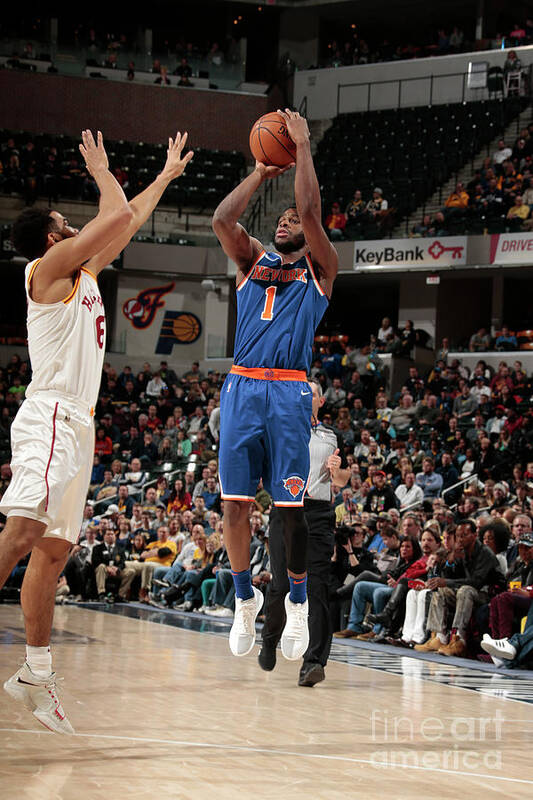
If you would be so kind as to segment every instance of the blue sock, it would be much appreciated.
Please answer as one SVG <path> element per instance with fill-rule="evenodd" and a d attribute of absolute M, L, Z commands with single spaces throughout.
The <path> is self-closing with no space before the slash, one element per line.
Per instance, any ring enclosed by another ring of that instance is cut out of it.
<path fill-rule="evenodd" d="M 305 603 L 307 595 L 307 575 L 303 578 L 296 579 L 289 575 L 290 590 L 289 599 L 294 603 L 301 604 Z"/>
<path fill-rule="evenodd" d="M 243 600 L 251 599 L 254 595 L 251 580 L 250 570 L 247 569 L 240 572 L 231 571 L 235 587 L 236 596 Z"/>

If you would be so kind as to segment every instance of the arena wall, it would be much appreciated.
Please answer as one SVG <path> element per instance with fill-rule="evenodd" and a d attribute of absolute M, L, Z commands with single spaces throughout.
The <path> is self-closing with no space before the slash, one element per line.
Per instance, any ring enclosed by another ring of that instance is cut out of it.
<path fill-rule="evenodd" d="M 85 128 L 100 129 L 108 140 L 144 141 L 154 143 L 165 142 L 178 130 L 189 132 L 189 142 L 192 147 L 249 152 L 248 139 L 251 126 L 258 117 L 280 104 L 276 91 L 267 96 L 235 93 L 223 91 L 151 86 L 102 80 L 0 70 L 0 98 L 3 128 L 76 136 Z"/>

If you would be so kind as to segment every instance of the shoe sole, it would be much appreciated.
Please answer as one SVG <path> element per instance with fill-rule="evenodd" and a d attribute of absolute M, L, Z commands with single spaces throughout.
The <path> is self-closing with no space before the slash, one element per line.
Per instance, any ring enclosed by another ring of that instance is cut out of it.
<path fill-rule="evenodd" d="M 493 647 L 492 644 L 484 641 L 482 641 L 481 644 L 482 649 L 486 651 L 491 657 L 495 657 L 499 659 L 509 660 L 513 660 L 516 656 L 509 654 L 505 653 Z"/>
<path fill-rule="evenodd" d="M 230 649 L 233 655 L 237 657 L 243 657 L 249 654 L 252 650 L 255 644 L 256 639 L 255 630 L 255 622 L 260 611 L 263 605 L 264 597 L 262 593 L 254 589 L 254 595 L 256 602 L 256 613 L 254 619 L 254 634 L 252 638 L 252 642 L 248 650 L 244 651 L 246 652 L 238 653 L 234 652 L 231 646 L 231 634 L 233 627 L 230 631 L 230 637 L 229 641 L 230 645 Z"/>
<path fill-rule="evenodd" d="M 64 735 L 73 735 L 75 732 L 73 728 L 71 731 L 64 730 L 58 727 L 54 727 L 48 724 L 38 715 L 38 708 L 27 695 L 24 689 L 20 687 L 15 683 L 8 680 L 4 683 L 3 687 L 7 694 L 15 700 L 22 703 L 27 710 L 31 712 L 35 719 L 48 730 L 52 732 Z"/>

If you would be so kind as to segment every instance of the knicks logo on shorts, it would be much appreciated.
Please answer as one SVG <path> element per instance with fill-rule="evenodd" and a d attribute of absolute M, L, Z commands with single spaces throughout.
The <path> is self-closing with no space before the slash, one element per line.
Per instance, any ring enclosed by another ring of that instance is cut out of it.
<path fill-rule="evenodd" d="M 300 477 L 296 476 L 292 476 L 286 479 L 283 479 L 284 488 L 295 498 L 304 490 L 305 486 L 304 481 Z"/>

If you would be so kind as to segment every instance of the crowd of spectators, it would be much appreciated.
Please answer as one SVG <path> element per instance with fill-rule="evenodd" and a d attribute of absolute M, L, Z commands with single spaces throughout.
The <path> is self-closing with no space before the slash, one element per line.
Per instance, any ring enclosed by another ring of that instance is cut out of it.
<path fill-rule="evenodd" d="M 467 183 L 458 182 L 445 201 L 443 206 L 433 217 L 427 215 L 411 229 L 411 236 L 442 236 L 459 232 L 506 231 L 510 232 L 531 231 L 533 227 L 531 212 L 533 205 L 533 122 L 520 131 L 514 142 L 510 143 L 500 139 L 494 152 L 486 157 Z"/>
<path fill-rule="evenodd" d="M 383 190 L 376 185 L 373 189 L 371 198 L 364 198 L 361 189 L 355 189 L 353 197 L 343 212 L 338 202 L 333 203 L 329 212 L 324 221 L 324 226 L 329 237 L 333 242 L 345 239 L 351 240 L 362 238 L 369 238 L 372 233 L 377 237 L 384 236 L 394 225 L 394 209 L 389 207 L 389 203 L 383 195 Z"/>
<path fill-rule="evenodd" d="M 336 67 L 398 61 L 468 52 L 476 49 L 474 42 L 469 40 L 464 31 L 458 25 L 446 30 L 443 26 L 437 30 L 432 40 L 425 43 L 409 41 L 405 42 L 392 41 L 388 38 L 376 39 L 362 38 L 360 29 L 353 23 L 351 39 L 340 43 L 336 38 L 327 42 L 321 60 L 320 67 Z M 490 49 L 499 50 L 533 44 L 533 19 L 527 18 L 524 23 L 517 23 L 506 33 L 496 32 L 494 36 L 485 40 L 482 49 Z"/>
<path fill-rule="evenodd" d="M 330 607 L 333 630 L 343 638 L 361 637 L 458 655 L 480 655 L 480 637 L 489 630 L 495 636 L 512 634 L 531 601 L 529 579 L 516 589 L 516 576 L 525 573 L 529 564 L 533 489 L 533 411 L 530 402 L 533 382 L 518 363 L 501 362 L 496 371 L 480 360 L 472 372 L 458 361 L 438 357 L 430 370 L 420 370 L 412 360 L 400 390 L 391 394 L 379 356 L 397 342 L 408 359 L 417 337 L 411 322 L 398 332 L 385 317 L 373 339 L 359 348 L 346 343 L 316 344 L 311 374 L 323 389 L 325 402 L 319 414 L 323 423 L 333 427 L 343 442 L 351 477 L 346 486 L 333 486 L 332 503 L 338 528 L 330 578 Z M 58 600 L 133 600 L 216 616 L 232 616 L 235 598 L 223 536 L 224 503 L 220 496 L 217 460 L 220 388 L 224 376 L 214 371 L 204 375 L 197 362 L 181 377 L 164 361 L 155 370 L 147 362 L 137 375 L 126 365 L 119 374 L 106 362 L 95 417 L 97 430 L 93 470 L 79 543 L 73 551 L 58 586 Z M 9 429 L 30 378 L 29 364 L 15 356 L 0 374 L 1 493 L 9 483 Z M 261 484 L 250 508 L 251 555 L 254 584 L 265 591 L 270 580 L 268 532 L 271 499 Z M 11 577 L 11 590 L 21 584 L 25 565 L 21 563 Z M 483 330 L 476 335 L 485 344 Z"/>

